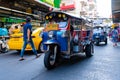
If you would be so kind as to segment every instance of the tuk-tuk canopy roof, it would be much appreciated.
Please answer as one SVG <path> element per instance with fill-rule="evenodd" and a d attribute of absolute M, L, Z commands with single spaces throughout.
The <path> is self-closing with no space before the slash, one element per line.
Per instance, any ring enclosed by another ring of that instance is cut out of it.
<path fill-rule="evenodd" d="M 64 18 L 66 17 L 66 18 L 74 18 L 82 21 L 87 21 L 85 19 L 76 15 L 75 14 L 67 13 L 66 12 L 61 12 L 61 11 L 53 11 L 48 13 L 48 14 L 46 14 L 45 19 L 48 20 L 52 19 L 52 16 L 56 17 L 56 18 L 58 17 L 58 18 L 61 18 L 62 17 Z M 57 16 L 57 17 L 56 16 Z"/>

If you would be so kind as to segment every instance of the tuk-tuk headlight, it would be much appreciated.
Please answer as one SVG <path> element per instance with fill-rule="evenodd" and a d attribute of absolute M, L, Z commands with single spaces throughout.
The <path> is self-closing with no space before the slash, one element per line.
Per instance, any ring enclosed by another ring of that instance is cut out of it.
<path fill-rule="evenodd" d="M 54 34 L 53 30 L 52 32 L 51 30 L 48 34 L 49 38 L 53 38 Z"/>

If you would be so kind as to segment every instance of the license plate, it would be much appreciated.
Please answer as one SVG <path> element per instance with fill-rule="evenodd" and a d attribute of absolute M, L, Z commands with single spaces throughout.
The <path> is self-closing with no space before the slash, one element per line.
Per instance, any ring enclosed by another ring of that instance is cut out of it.
<path fill-rule="evenodd" d="M 58 30 L 58 24 L 47 24 L 46 29 L 47 31 L 54 30 Z"/>
<path fill-rule="evenodd" d="M 99 36 L 96 36 L 96 38 L 99 38 Z"/>

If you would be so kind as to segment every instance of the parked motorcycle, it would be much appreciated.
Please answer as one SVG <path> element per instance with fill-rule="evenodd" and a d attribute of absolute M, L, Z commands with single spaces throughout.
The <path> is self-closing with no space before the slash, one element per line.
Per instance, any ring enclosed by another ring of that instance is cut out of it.
<path fill-rule="evenodd" d="M 1 53 L 5 53 L 8 52 L 9 48 L 9 45 L 8 47 L 6 39 L 3 35 L 0 40 L 0 51 Z"/>

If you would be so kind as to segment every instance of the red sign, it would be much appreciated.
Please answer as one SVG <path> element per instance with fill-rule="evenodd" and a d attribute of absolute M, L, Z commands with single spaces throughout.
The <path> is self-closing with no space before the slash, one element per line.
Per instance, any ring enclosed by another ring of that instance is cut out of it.
<path fill-rule="evenodd" d="M 60 10 L 66 10 L 75 9 L 75 5 L 73 4 L 69 5 L 65 5 L 67 6 L 62 5 L 60 8 Z"/>

